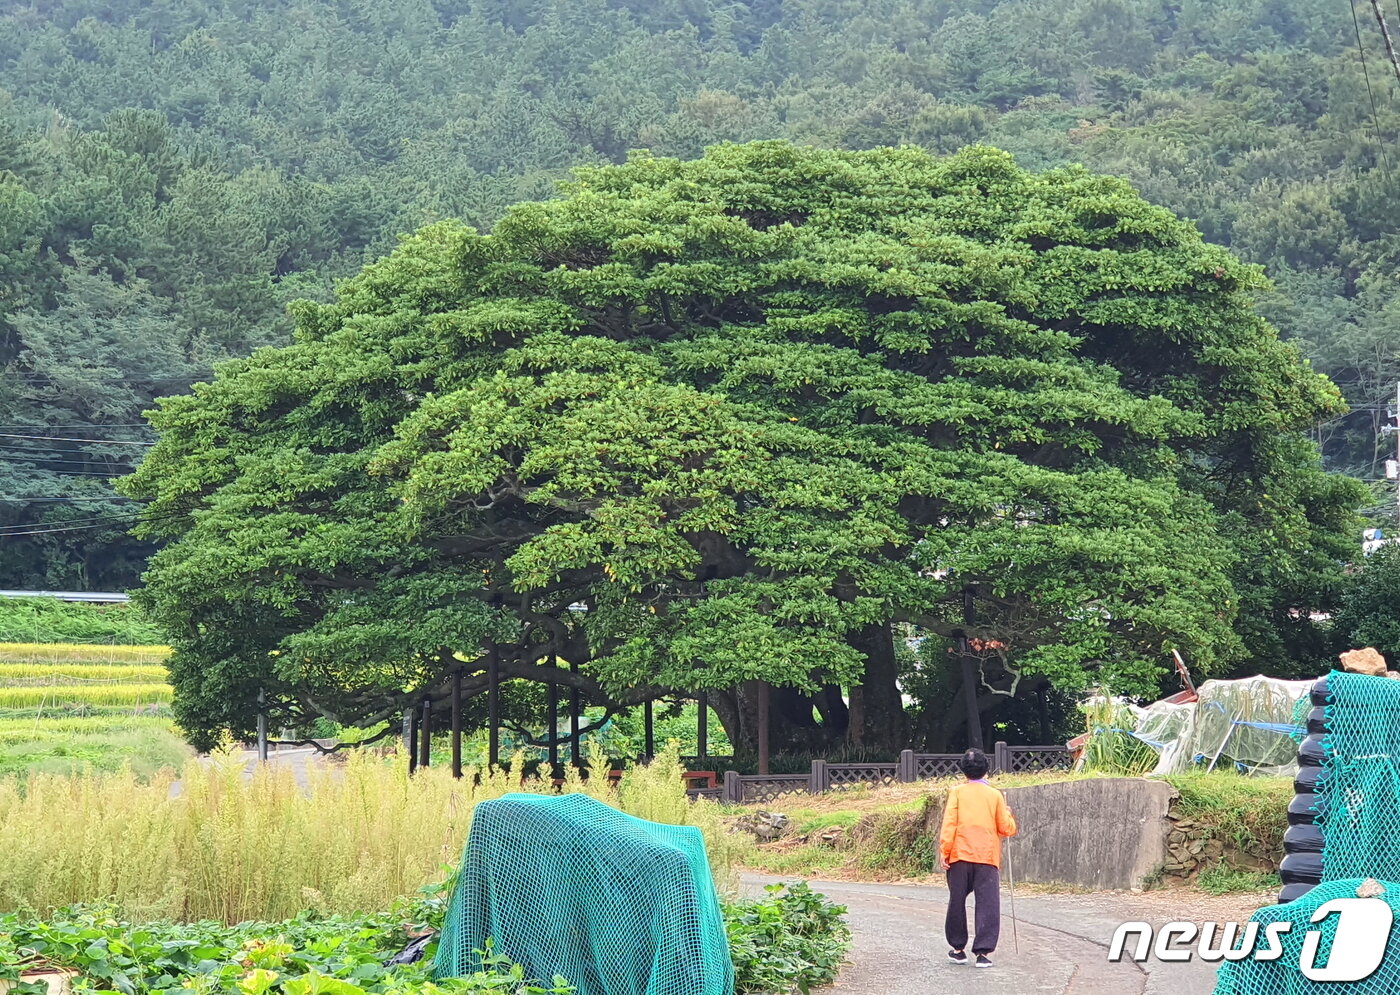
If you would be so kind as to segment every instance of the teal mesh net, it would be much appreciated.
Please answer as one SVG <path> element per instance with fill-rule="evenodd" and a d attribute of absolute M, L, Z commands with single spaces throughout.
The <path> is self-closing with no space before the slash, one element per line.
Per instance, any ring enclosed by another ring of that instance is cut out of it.
<path fill-rule="evenodd" d="M 1315 911 L 1333 898 L 1355 898 L 1362 879 L 1348 879 L 1321 884 L 1292 903 L 1264 908 L 1254 914 L 1251 921 L 1259 923 L 1259 938 L 1252 948 L 1260 951 L 1267 946 L 1263 932 L 1265 924 L 1288 921 L 1293 926 L 1278 939 L 1285 952 L 1273 961 L 1245 960 L 1224 963 L 1219 970 L 1214 995 L 1306 995 L 1310 993 L 1331 993 L 1335 995 L 1393 995 L 1400 990 L 1400 957 L 1387 956 L 1373 975 L 1358 982 L 1315 981 L 1308 979 L 1301 970 L 1303 946 L 1309 930 L 1322 933 L 1313 966 L 1326 967 L 1337 928 L 1338 916 L 1334 914 L 1316 925 L 1310 922 Z M 1381 882 L 1384 892 L 1380 897 L 1396 912 L 1400 914 L 1400 884 Z"/>
<path fill-rule="evenodd" d="M 1323 837 L 1323 881 L 1355 877 L 1400 880 L 1400 680 L 1339 672 L 1329 675 L 1329 701 L 1325 707 L 1324 772 L 1317 788 L 1317 821 Z"/>
<path fill-rule="evenodd" d="M 1311 929 L 1321 932 L 1317 965 L 1324 965 L 1337 928 L 1335 915 L 1317 925 L 1310 922 L 1312 914 L 1330 899 L 1355 897 L 1364 878 L 1378 878 L 1386 892 L 1380 898 L 1400 912 L 1400 884 L 1392 883 L 1400 880 L 1400 681 L 1336 671 L 1329 675 L 1329 697 L 1324 713 L 1327 730 L 1323 742 L 1323 773 L 1317 787 L 1316 820 L 1323 838 L 1322 883 L 1292 903 L 1262 909 L 1253 916 L 1260 923 L 1289 921 L 1294 925 L 1282 939 L 1285 952 L 1281 958 L 1268 962 L 1249 959 L 1221 965 L 1215 995 L 1288 995 L 1311 992 L 1345 992 L 1349 995 L 1392 995 L 1400 991 L 1400 951 L 1388 955 L 1374 975 L 1364 981 L 1344 984 L 1308 980 L 1300 970 L 1300 955 L 1305 936 Z"/>
<path fill-rule="evenodd" d="M 544 981 L 562 975 L 583 995 L 731 995 L 734 979 L 725 926 L 708 865 L 703 839 L 698 829 L 652 823 L 631 817 L 583 794 L 551 796 L 512 794 L 477 805 L 433 970 L 437 978 L 460 977 L 478 970 L 489 937 L 495 952 L 523 965 L 527 976 Z"/>

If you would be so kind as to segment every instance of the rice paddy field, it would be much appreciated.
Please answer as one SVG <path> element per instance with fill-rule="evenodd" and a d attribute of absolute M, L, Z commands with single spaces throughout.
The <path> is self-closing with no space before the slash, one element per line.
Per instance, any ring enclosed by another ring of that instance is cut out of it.
<path fill-rule="evenodd" d="M 168 653 L 167 647 L 68 643 L 0 643 L 0 774 L 67 773 L 84 770 L 115 771 L 127 765 L 137 777 L 147 778 L 163 767 L 179 767 L 191 754 L 175 727 L 168 708 L 171 694 L 162 662 Z"/>

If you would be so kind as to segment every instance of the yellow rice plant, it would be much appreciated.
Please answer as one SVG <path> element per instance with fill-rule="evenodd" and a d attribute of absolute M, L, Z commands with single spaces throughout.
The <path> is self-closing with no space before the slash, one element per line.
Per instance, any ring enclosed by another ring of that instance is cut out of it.
<path fill-rule="evenodd" d="M 0 662 L 10 662 L 119 663 L 154 664 L 163 662 L 170 654 L 169 646 L 157 645 L 90 644 L 64 643 L 24 643 L 0 642 Z"/>
<path fill-rule="evenodd" d="M 169 715 L 135 715 L 128 713 L 116 715 L 104 714 L 87 716 L 37 717 L 37 713 L 28 717 L 12 718 L 0 718 L 0 746 L 10 743 L 55 740 L 117 732 L 137 732 L 143 730 L 174 730 L 175 724 Z"/>
<path fill-rule="evenodd" d="M 520 757 L 508 772 L 469 772 L 458 781 L 445 766 L 422 769 L 410 777 L 400 759 L 355 753 L 343 763 L 312 766 L 301 786 L 288 768 L 274 764 L 250 770 L 229 755 L 187 764 L 177 785 L 167 773 L 144 783 L 128 773 L 67 776 L 32 775 L 0 782 L 0 908 L 27 907 L 43 912 L 70 902 L 115 899 L 135 915 L 230 921 L 285 918 L 305 908 L 350 914 L 382 909 L 439 877 L 459 859 L 475 804 L 511 791 L 553 791 L 546 782 L 523 778 Z M 660 770 L 628 773 L 620 793 L 601 776 L 588 779 L 587 789 L 628 810 L 698 823 L 706 830 L 712 858 L 730 853 L 709 803 L 686 804 L 682 781 Z M 584 787 L 573 774 L 564 790 Z"/>
<path fill-rule="evenodd" d="M 0 687 L 0 709 L 32 708 L 73 703 L 84 703 L 92 705 L 139 705 L 169 703 L 172 692 L 170 686 L 162 683 L 136 684 L 100 684 L 35 687 Z"/>
<path fill-rule="evenodd" d="M 134 664 L 62 663 L 32 663 L 0 663 L 0 685 L 73 684 L 100 682 L 129 683 L 164 683 L 168 675 L 166 668 L 160 665 Z"/>

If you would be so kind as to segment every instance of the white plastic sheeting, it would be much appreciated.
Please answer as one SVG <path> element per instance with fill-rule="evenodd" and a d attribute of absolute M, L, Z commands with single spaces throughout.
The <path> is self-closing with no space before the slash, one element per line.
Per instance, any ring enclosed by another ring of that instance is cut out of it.
<path fill-rule="evenodd" d="M 1186 703 L 1160 702 L 1130 709 L 1137 720 L 1136 729 L 1125 730 L 1160 753 L 1159 761 L 1152 773 L 1159 775 L 1181 772 L 1199 764 L 1232 765 L 1260 773 L 1292 776 L 1297 770 L 1296 753 L 1304 732 L 1305 704 L 1314 681 L 1287 681 L 1261 676 L 1229 681 L 1207 681 L 1198 690 L 1198 701 Z"/>

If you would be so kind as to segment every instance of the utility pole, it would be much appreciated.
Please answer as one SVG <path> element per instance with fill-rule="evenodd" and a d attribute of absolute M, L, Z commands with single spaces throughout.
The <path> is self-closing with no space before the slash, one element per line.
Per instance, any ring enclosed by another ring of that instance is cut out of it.
<path fill-rule="evenodd" d="M 1369 556 L 1386 543 L 1400 542 L 1400 383 L 1396 383 L 1396 399 L 1392 408 L 1386 411 L 1387 416 L 1394 419 L 1394 424 L 1380 426 L 1380 434 L 1396 436 L 1396 458 L 1386 460 L 1386 479 L 1396 481 L 1396 529 L 1390 539 L 1384 539 L 1375 535 L 1378 529 L 1366 529 L 1361 549 L 1365 556 Z M 1380 529 L 1383 535 L 1386 530 Z"/>

